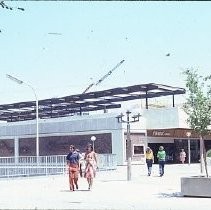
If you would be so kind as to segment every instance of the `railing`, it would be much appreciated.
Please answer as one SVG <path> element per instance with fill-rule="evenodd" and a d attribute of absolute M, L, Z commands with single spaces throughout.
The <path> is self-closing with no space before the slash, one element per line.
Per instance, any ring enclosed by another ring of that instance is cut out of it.
<path fill-rule="evenodd" d="M 32 156 L 23 156 L 15 158 L 16 157 L 0 157 L 0 178 L 5 177 L 14 177 L 29 176 L 48 175 L 65 174 L 66 170 L 66 155 L 57 155 L 53 156 L 38 156 L 40 157 Z M 117 167 L 116 155 L 112 154 L 99 154 L 97 155 L 98 163 L 98 170 L 115 170 Z"/>
<path fill-rule="evenodd" d="M 114 154 L 98 154 L 97 156 L 97 160 L 98 170 L 113 170 L 117 169 L 117 162 L 116 155 Z"/>

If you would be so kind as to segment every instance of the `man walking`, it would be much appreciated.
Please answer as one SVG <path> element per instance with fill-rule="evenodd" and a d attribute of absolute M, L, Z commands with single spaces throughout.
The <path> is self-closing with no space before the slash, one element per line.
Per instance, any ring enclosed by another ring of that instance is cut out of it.
<path fill-rule="evenodd" d="M 161 178 L 164 174 L 164 170 L 166 155 L 166 153 L 163 146 L 161 146 L 160 145 L 159 150 L 157 154 L 158 161 L 159 165 L 159 171 Z"/>
<path fill-rule="evenodd" d="M 75 190 L 75 186 L 77 190 L 78 188 L 78 181 L 79 165 L 79 154 L 76 150 L 74 146 L 75 145 L 70 145 L 70 151 L 68 155 L 66 157 L 67 163 L 69 170 L 69 180 L 70 190 L 73 191 Z"/>

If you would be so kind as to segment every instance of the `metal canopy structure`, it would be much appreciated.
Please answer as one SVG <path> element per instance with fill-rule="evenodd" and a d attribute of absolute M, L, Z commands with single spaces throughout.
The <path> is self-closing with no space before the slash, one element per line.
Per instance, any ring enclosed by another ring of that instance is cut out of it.
<path fill-rule="evenodd" d="M 121 107 L 121 102 L 132 100 L 141 99 L 145 99 L 146 103 L 146 109 L 148 109 L 148 99 L 153 98 L 172 95 L 173 107 L 174 105 L 174 95 L 185 94 L 185 89 L 181 88 L 164 85 L 160 84 L 150 83 L 148 84 L 143 84 L 125 87 L 122 87 L 99 91 L 67 96 L 58 98 L 54 98 L 39 100 L 39 119 L 52 118 L 56 118 L 70 116 L 77 114 L 81 114 L 85 112 L 89 112 L 93 111 L 102 110 L 112 109 Z M 0 120 L 10 122 L 30 120 L 36 119 L 36 101 L 27 101 L 23 102 L 8 104 L 4 104 L 0 105 Z"/>

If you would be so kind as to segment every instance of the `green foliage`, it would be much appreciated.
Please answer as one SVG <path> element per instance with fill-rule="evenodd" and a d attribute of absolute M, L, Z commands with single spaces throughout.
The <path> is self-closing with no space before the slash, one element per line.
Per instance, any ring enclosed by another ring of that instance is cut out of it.
<path fill-rule="evenodd" d="M 186 77 L 186 82 L 187 94 L 188 96 L 186 102 L 183 107 L 188 116 L 188 123 L 192 129 L 193 129 L 199 134 L 202 136 L 209 134 L 208 126 L 210 125 L 211 115 L 211 88 L 209 84 L 206 84 L 211 81 L 211 76 L 201 77 L 203 76 L 198 75 L 197 71 L 192 69 L 188 69 L 183 72 L 183 73 Z"/>
<path fill-rule="evenodd" d="M 207 151 L 206 156 L 207 157 L 211 157 L 211 149 Z"/>

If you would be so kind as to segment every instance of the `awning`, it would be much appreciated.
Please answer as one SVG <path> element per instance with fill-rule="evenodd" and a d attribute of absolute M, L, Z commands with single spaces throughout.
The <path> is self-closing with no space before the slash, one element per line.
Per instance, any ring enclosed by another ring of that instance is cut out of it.
<path fill-rule="evenodd" d="M 122 102 L 132 100 L 141 99 L 145 99 L 146 109 L 148 108 L 148 99 L 153 98 L 172 95 L 173 99 L 173 107 L 174 105 L 174 95 L 185 94 L 185 89 L 177 87 L 174 87 L 160 84 L 151 83 L 147 84 L 142 84 L 124 87 L 115 88 L 101 91 L 91 92 L 81 94 L 65 96 L 66 97 L 43 99 L 45 100 L 39 100 L 39 119 L 52 118 L 56 118 L 70 116 L 77 114 L 81 114 L 85 112 L 89 112 L 99 110 L 104 110 L 109 109 L 120 108 Z M 23 102 L 8 104 L 0 104 L 0 120 L 9 122 L 31 120 L 36 119 L 36 101 L 27 101 Z"/>

